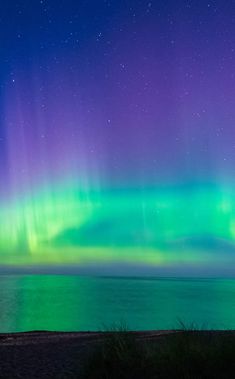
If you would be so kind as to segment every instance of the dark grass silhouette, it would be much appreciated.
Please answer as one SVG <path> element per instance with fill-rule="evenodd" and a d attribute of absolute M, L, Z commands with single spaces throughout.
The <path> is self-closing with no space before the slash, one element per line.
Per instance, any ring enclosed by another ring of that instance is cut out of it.
<path fill-rule="evenodd" d="M 86 361 L 83 378 L 88 379 L 127 379 L 178 378 L 182 379 L 211 378 L 221 379 L 226 378 L 230 379 L 235 377 L 235 332 L 209 331 L 198 330 L 193 327 L 187 329 L 181 322 L 181 330 L 176 333 L 165 336 L 158 337 L 157 340 L 142 340 L 137 338 L 136 335 L 121 328 L 121 330 L 112 330 L 103 343 L 96 348 Z"/>

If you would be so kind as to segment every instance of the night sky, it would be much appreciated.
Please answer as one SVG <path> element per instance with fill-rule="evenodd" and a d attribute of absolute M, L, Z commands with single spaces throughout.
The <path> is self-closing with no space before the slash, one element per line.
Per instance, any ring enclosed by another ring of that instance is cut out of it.
<path fill-rule="evenodd" d="M 177 274 L 232 274 L 235 261 L 235 0 L 200 1 L 168 0 L 150 1 L 140 0 L 130 1 L 14 0 L 0 3 L 0 263 L 8 267 L 74 267 L 109 272 L 149 272 Z"/>

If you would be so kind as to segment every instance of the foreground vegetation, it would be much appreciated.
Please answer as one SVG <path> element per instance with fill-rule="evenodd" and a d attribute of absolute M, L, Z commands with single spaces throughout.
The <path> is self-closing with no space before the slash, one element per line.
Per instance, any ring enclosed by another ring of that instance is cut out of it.
<path fill-rule="evenodd" d="M 190 379 L 203 378 L 207 379 L 212 378 L 221 379 L 226 378 L 230 379 L 235 378 L 235 332 L 226 332 L 187 330 L 180 331 L 173 334 L 158 337 L 153 340 L 144 340 L 137 338 L 135 334 L 124 330 L 109 332 L 103 343 L 99 344 L 94 350 L 86 362 L 84 374 L 84 379 L 136 379 L 171 378 Z"/>

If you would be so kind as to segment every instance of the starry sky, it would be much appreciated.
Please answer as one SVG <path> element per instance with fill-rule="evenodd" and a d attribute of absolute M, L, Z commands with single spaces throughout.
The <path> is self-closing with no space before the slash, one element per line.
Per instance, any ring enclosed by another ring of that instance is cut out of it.
<path fill-rule="evenodd" d="M 111 273 L 134 272 L 138 273 L 232 275 L 235 260 L 235 1 L 161 0 L 157 1 L 125 0 L 76 1 L 72 0 L 18 0 L 0 3 L 0 226 L 0 263 L 3 268 L 74 268 Z"/>

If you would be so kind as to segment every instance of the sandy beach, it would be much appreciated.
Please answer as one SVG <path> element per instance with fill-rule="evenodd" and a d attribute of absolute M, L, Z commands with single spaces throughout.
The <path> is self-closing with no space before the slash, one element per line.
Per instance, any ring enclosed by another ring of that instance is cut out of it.
<path fill-rule="evenodd" d="M 55 378 L 77 378 L 82 371 L 83 365 L 87 357 L 94 347 L 101 343 L 107 334 L 103 332 L 60 332 L 34 331 L 36 332 L 14 333 L 0 334 L 0 378 Z M 173 332 L 174 331 L 149 331 L 147 332 L 133 332 L 137 339 L 149 340 L 153 340 Z"/>

